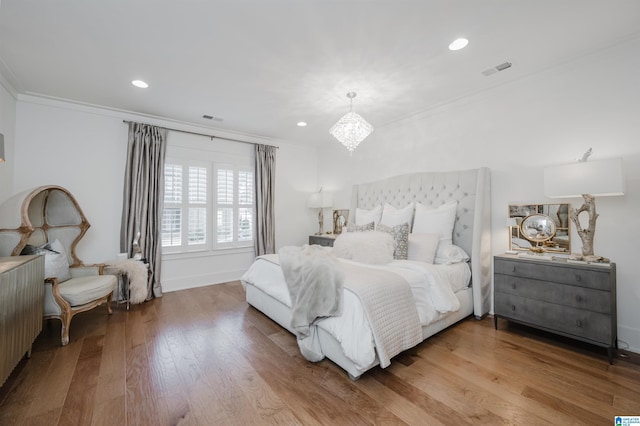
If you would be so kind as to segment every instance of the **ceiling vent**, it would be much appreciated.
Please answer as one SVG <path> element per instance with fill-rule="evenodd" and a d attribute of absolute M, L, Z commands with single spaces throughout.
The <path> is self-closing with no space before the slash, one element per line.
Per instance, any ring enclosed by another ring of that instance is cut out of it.
<path fill-rule="evenodd" d="M 219 122 L 222 122 L 223 120 L 222 118 L 213 116 L 211 115 L 204 114 L 202 117 L 204 119 L 211 120 Z"/>
<path fill-rule="evenodd" d="M 496 66 L 481 72 L 485 76 L 489 76 L 500 71 L 506 70 L 507 69 L 511 67 L 513 65 L 509 62 L 505 62 Z"/>

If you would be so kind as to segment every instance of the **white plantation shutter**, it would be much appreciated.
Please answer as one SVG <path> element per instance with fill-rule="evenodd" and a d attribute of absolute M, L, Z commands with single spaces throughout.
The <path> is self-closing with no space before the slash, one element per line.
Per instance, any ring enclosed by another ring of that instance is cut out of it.
<path fill-rule="evenodd" d="M 241 170 L 238 173 L 238 241 L 251 241 L 253 238 L 253 212 L 254 186 L 253 171 Z"/>
<path fill-rule="evenodd" d="M 225 204 L 229 205 L 233 204 L 234 194 L 234 174 L 233 170 L 217 170 L 217 198 L 218 204 Z"/>
<path fill-rule="evenodd" d="M 181 208 L 174 208 L 165 206 L 163 213 L 161 234 L 163 247 L 180 246 L 181 244 L 181 226 L 182 222 L 181 215 Z"/>
<path fill-rule="evenodd" d="M 165 205 L 163 213 L 162 234 L 162 248 L 171 252 L 211 250 L 224 248 L 252 246 L 254 241 L 254 215 L 255 185 L 253 172 L 249 167 L 230 164 L 215 164 L 193 161 L 167 160 L 165 167 Z"/>
<path fill-rule="evenodd" d="M 217 243 L 229 243 L 233 242 L 233 208 L 226 208 L 218 207 L 217 218 Z"/>
<path fill-rule="evenodd" d="M 182 202 L 182 166 L 177 164 L 165 164 L 164 171 L 165 182 L 164 195 L 164 206 L 161 230 L 162 247 L 172 247 L 181 245 L 182 215 L 180 203 Z"/>
<path fill-rule="evenodd" d="M 217 172 L 217 224 L 216 228 L 217 232 L 217 243 L 232 243 L 234 239 L 233 231 L 234 227 L 233 213 L 234 193 L 234 171 L 229 169 L 218 169 Z"/>
<path fill-rule="evenodd" d="M 164 203 L 180 203 L 182 198 L 182 166 L 175 164 L 166 164 L 164 168 L 165 180 Z"/>
<path fill-rule="evenodd" d="M 206 167 L 201 167 L 189 166 L 189 183 L 188 187 L 189 201 L 188 245 L 206 244 L 207 240 L 207 182 L 208 175 Z"/>
<path fill-rule="evenodd" d="M 204 167 L 197 167 L 189 166 L 189 184 L 188 188 L 189 198 L 189 203 L 194 204 L 206 204 L 207 200 L 207 169 Z"/>
<path fill-rule="evenodd" d="M 253 204 L 254 183 L 253 182 L 253 172 L 249 171 L 238 171 L 238 204 L 251 205 Z"/>
<path fill-rule="evenodd" d="M 251 241 L 253 238 L 253 208 L 238 208 L 238 241 Z"/>

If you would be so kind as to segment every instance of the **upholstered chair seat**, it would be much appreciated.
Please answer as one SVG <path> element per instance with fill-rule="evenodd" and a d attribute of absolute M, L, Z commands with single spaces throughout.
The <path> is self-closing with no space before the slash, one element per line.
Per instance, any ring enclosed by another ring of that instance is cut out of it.
<path fill-rule="evenodd" d="M 60 295 L 73 307 L 88 303 L 113 292 L 117 283 L 117 278 L 113 275 L 100 275 L 96 276 L 88 276 L 71 279 L 60 284 Z"/>

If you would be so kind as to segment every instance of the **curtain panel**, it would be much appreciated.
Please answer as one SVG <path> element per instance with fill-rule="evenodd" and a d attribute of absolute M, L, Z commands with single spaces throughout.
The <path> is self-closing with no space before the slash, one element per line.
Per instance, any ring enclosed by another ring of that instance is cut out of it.
<path fill-rule="evenodd" d="M 255 147 L 255 171 L 256 193 L 256 201 L 255 205 L 256 211 L 256 242 L 255 246 L 256 256 L 275 253 L 275 224 L 274 209 L 275 175 L 276 147 L 258 144 Z"/>
<path fill-rule="evenodd" d="M 130 258 L 133 254 L 133 244 L 139 232 L 140 236 L 138 242 L 142 256 L 149 263 L 150 276 L 148 284 L 147 299 L 162 296 L 161 277 L 161 229 L 163 209 L 164 185 L 164 168 L 167 130 L 154 126 L 138 123 L 129 123 L 128 150 L 124 184 L 123 204 L 120 245 L 122 253 L 127 252 Z"/>

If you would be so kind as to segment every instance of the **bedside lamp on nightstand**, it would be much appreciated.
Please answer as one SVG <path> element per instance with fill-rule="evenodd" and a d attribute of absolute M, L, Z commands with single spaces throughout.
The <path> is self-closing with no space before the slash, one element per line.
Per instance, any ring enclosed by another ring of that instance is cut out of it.
<path fill-rule="evenodd" d="M 315 208 L 319 209 L 318 213 L 319 231 L 316 235 L 323 235 L 323 221 L 324 223 L 323 209 L 332 207 L 332 194 L 328 192 L 323 192 L 322 186 L 319 191 L 314 193 L 310 195 L 307 201 L 307 206 L 310 208 Z"/>

